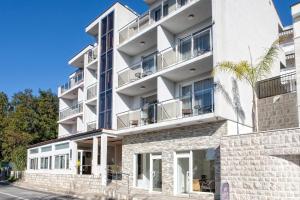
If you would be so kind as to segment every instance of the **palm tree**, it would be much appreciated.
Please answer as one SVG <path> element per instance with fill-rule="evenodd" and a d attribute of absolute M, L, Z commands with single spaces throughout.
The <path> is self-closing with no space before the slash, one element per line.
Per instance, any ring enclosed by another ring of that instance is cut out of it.
<path fill-rule="evenodd" d="M 252 122 L 254 131 L 256 132 L 258 131 L 257 102 L 257 98 L 256 83 L 265 77 L 271 70 L 271 68 L 275 60 L 278 56 L 279 50 L 279 40 L 274 41 L 269 49 L 267 49 L 263 56 L 259 58 L 257 63 L 253 64 L 252 58 L 250 52 L 250 63 L 246 60 L 235 63 L 236 62 L 226 61 L 222 62 L 217 65 L 214 71 L 214 74 L 217 70 L 230 73 L 235 76 L 237 80 L 246 81 L 250 85 L 252 89 L 253 96 L 252 103 L 253 101 L 252 110 Z"/>

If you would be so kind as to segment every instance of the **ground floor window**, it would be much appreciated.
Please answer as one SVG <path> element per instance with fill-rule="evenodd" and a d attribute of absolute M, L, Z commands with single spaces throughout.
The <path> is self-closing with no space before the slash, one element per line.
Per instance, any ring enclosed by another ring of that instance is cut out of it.
<path fill-rule="evenodd" d="M 39 169 L 38 168 L 38 158 L 33 158 L 31 159 L 30 160 L 30 169 L 35 170 Z"/>
<path fill-rule="evenodd" d="M 207 149 L 203 150 L 197 150 L 182 152 L 176 152 L 175 161 L 176 170 L 174 174 L 176 193 L 179 194 L 193 192 L 215 192 L 215 149 Z"/>
<path fill-rule="evenodd" d="M 52 156 L 48 156 L 50 157 L 42 157 L 40 160 L 40 169 L 51 169 L 52 167 Z"/>
<path fill-rule="evenodd" d="M 55 169 L 69 169 L 69 154 L 64 154 L 66 155 L 56 155 L 55 158 Z"/>
<path fill-rule="evenodd" d="M 215 190 L 215 153 L 214 149 L 209 149 L 207 150 L 200 150 L 194 151 L 192 152 L 193 156 L 193 188 L 192 186 L 193 191 L 198 192 L 214 192 Z"/>

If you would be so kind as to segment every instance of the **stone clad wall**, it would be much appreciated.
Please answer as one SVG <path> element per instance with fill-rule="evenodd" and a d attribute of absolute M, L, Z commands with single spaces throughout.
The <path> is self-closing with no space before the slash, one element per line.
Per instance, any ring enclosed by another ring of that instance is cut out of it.
<path fill-rule="evenodd" d="M 62 174 L 30 173 L 25 173 L 25 176 L 23 178 L 23 184 L 37 188 L 50 191 L 53 192 L 61 192 L 73 194 L 74 193 L 78 194 L 83 193 L 91 193 L 95 192 L 99 193 L 103 192 L 101 185 L 101 180 L 100 176 L 84 175 L 72 175 Z"/>
<path fill-rule="evenodd" d="M 130 186 L 133 186 L 133 162 L 134 154 L 143 153 L 153 153 L 157 152 L 162 154 L 162 194 L 173 195 L 174 188 L 173 187 L 174 183 L 173 179 L 174 167 L 174 152 L 179 151 L 213 148 L 217 148 L 217 152 L 215 165 L 216 177 L 216 197 L 219 193 L 220 176 L 219 147 L 221 136 L 227 133 L 227 127 L 226 122 L 222 122 L 202 124 L 194 126 L 190 126 L 158 131 L 160 132 L 153 132 L 127 136 L 123 138 L 122 164 L 123 172 L 130 174 Z M 214 199 L 214 195 L 207 193 L 201 193 L 199 199 L 211 200 Z"/>
<path fill-rule="evenodd" d="M 221 177 L 222 183 L 227 182 L 229 183 L 231 200 L 287 200 L 300 200 L 300 128 L 295 128 L 293 129 L 288 129 L 236 136 L 227 136 L 222 138 L 221 145 Z"/>
<path fill-rule="evenodd" d="M 298 119 L 297 102 L 297 93 L 289 93 L 280 95 L 277 96 L 269 97 L 261 99 L 258 100 L 258 109 L 259 129 L 260 131 L 273 130 L 278 129 L 298 127 L 299 125 Z"/>

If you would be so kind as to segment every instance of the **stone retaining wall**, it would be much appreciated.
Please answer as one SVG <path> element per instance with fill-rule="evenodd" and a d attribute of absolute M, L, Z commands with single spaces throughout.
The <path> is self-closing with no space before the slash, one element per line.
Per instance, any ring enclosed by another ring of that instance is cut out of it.
<path fill-rule="evenodd" d="M 288 129 L 265 132 L 260 133 L 235 136 L 227 136 L 222 138 L 221 145 L 221 177 L 222 183 L 227 182 L 229 183 L 231 200 L 283 200 L 287 199 L 292 200 L 300 200 L 300 131 L 299 127 L 294 129 Z"/>
<path fill-rule="evenodd" d="M 39 188 L 53 192 L 60 192 L 73 194 L 74 193 L 78 194 L 83 193 L 99 193 L 103 192 L 101 185 L 101 179 L 99 176 L 85 175 L 76 175 L 56 174 L 52 174 L 32 173 L 25 173 L 23 180 L 25 185 L 26 183 L 30 186 L 37 188 Z"/>
<path fill-rule="evenodd" d="M 298 127 L 299 125 L 298 119 L 297 104 L 297 93 L 293 92 L 295 93 L 289 93 L 271 97 L 264 98 L 258 100 L 258 109 L 259 129 L 260 131 L 273 130 L 278 129 Z"/>

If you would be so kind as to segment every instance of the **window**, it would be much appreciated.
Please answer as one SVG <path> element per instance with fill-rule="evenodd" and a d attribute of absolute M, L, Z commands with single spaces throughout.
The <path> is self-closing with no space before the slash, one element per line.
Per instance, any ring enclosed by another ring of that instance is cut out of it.
<path fill-rule="evenodd" d="M 210 30 L 205 31 L 200 33 L 196 33 L 194 36 L 194 56 L 202 55 L 203 54 L 210 51 L 211 47 L 210 46 Z"/>
<path fill-rule="evenodd" d="M 195 107 L 198 111 L 199 112 L 195 114 L 198 114 L 208 113 L 212 112 L 213 101 L 212 97 L 213 97 L 212 91 L 213 93 L 213 80 L 211 79 L 206 79 L 204 80 L 199 81 L 195 83 L 194 84 L 195 103 Z"/>
<path fill-rule="evenodd" d="M 111 95 L 109 92 L 113 86 L 112 67 L 113 69 L 113 57 L 114 35 L 114 12 L 112 12 L 102 20 L 101 25 L 102 32 L 101 37 L 101 51 L 100 74 L 100 106 L 99 111 L 100 109 L 99 120 L 99 128 L 111 128 L 111 115 L 110 106 L 112 102 L 107 102 L 112 100 Z"/>
<path fill-rule="evenodd" d="M 58 150 L 65 149 L 69 148 L 69 143 L 61 143 L 63 144 L 59 144 L 55 145 L 55 150 Z"/>
<path fill-rule="evenodd" d="M 30 154 L 36 154 L 40 151 L 39 150 L 37 147 L 36 149 L 32 149 L 30 150 Z"/>
<path fill-rule="evenodd" d="M 144 56 L 142 60 L 143 76 L 145 76 L 150 75 L 156 71 L 156 53 L 145 57 Z"/>
<path fill-rule="evenodd" d="M 113 52 L 111 51 L 110 50 L 107 54 L 107 70 L 112 69 L 113 61 Z"/>
<path fill-rule="evenodd" d="M 104 72 L 102 75 L 101 73 L 100 80 L 100 92 L 106 91 L 105 90 L 106 82 L 105 78 L 106 80 L 106 75 Z"/>
<path fill-rule="evenodd" d="M 108 32 L 107 43 L 107 50 L 109 50 L 113 48 L 113 38 L 114 40 L 113 36 L 113 32 L 112 30 L 109 34 Z"/>
<path fill-rule="evenodd" d="M 101 39 L 101 53 L 105 53 L 106 51 L 106 44 L 107 40 L 106 42 L 106 36 L 103 36 Z"/>
<path fill-rule="evenodd" d="M 107 18 L 106 16 L 103 20 L 102 18 L 101 27 L 101 35 L 105 35 L 107 31 Z"/>
<path fill-rule="evenodd" d="M 40 164 L 40 169 L 49 169 L 49 157 L 42 157 L 40 161 L 41 161 Z"/>
<path fill-rule="evenodd" d="M 168 11 L 169 13 L 169 8 L 168 4 L 164 4 L 163 7 L 163 15 L 164 17 L 168 15 L 169 14 Z"/>
<path fill-rule="evenodd" d="M 197 150 L 193 151 L 193 191 L 198 192 L 214 192 L 215 190 L 215 149 L 209 149 L 205 150 Z"/>
<path fill-rule="evenodd" d="M 108 17 L 108 30 L 112 30 L 114 27 L 114 13 L 113 12 L 109 14 Z"/>
<path fill-rule="evenodd" d="M 101 57 L 101 61 L 100 65 L 101 63 L 101 68 L 100 73 L 101 73 L 105 72 L 106 68 L 106 55 L 102 55 Z"/>
<path fill-rule="evenodd" d="M 41 152 L 47 152 L 52 151 L 52 146 L 46 146 L 48 147 L 43 147 L 41 148 Z"/>
<path fill-rule="evenodd" d="M 181 60 L 186 60 L 190 58 L 191 56 L 191 37 L 186 37 L 188 38 L 181 39 L 180 42 L 180 50 Z"/>
<path fill-rule="evenodd" d="M 56 155 L 55 158 L 55 169 L 69 169 L 69 154 L 64 154 L 66 155 Z"/>
<path fill-rule="evenodd" d="M 33 158 L 31 159 L 30 160 L 30 169 L 35 170 L 39 169 L 38 168 L 38 158 Z"/>

